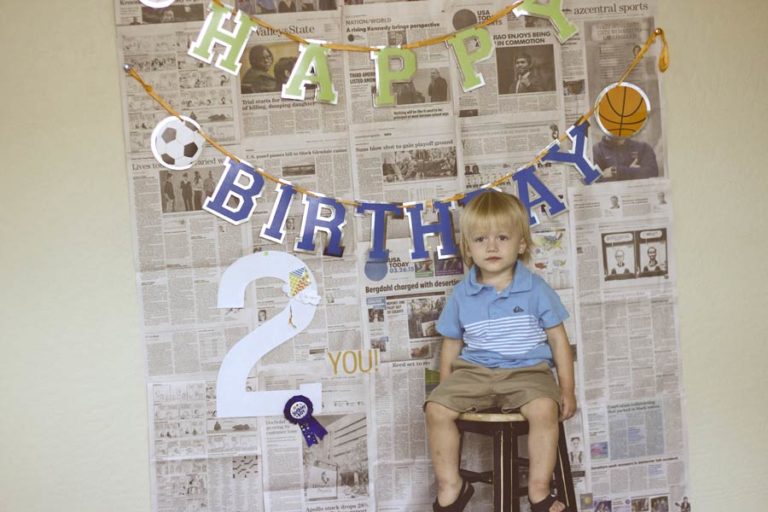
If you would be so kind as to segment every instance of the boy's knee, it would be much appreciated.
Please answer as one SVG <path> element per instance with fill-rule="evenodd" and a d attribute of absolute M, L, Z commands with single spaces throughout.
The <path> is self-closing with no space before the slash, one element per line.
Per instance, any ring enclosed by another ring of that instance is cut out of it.
<path fill-rule="evenodd" d="M 428 402 L 425 407 L 425 411 L 427 422 L 432 423 L 438 423 L 448 421 L 454 421 L 459 417 L 459 413 L 440 404 L 435 402 Z"/>
<path fill-rule="evenodd" d="M 559 420 L 559 407 L 558 403 L 549 398 L 537 398 L 526 404 L 521 408 L 521 412 L 530 423 L 544 423 L 557 424 Z"/>

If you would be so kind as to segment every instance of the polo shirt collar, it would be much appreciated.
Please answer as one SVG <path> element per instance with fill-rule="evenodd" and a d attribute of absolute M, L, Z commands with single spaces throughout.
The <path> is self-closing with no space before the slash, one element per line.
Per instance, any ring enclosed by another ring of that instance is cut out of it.
<path fill-rule="evenodd" d="M 514 293 L 528 291 L 532 289 L 533 275 L 531 272 L 519 259 L 516 263 L 515 274 L 512 283 L 499 294 L 503 295 L 507 295 Z M 490 287 L 479 282 L 477 276 L 477 268 L 474 264 L 470 270 L 467 282 L 467 291 L 469 295 L 476 295 L 485 287 Z"/>

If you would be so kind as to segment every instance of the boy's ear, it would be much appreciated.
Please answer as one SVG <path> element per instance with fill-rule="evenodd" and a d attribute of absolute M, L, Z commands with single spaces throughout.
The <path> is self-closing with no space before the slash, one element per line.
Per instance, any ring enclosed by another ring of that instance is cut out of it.
<path fill-rule="evenodd" d="M 520 241 L 520 244 L 518 253 L 520 254 L 524 254 L 527 248 L 527 244 L 525 240 L 524 239 Z"/>

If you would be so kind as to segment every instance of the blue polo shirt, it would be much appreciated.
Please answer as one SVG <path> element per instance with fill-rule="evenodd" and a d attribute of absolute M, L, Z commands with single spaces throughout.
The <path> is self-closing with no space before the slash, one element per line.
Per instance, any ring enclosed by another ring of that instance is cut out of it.
<path fill-rule="evenodd" d="M 499 292 L 492 286 L 479 283 L 477 279 L 477 269 L 473 266 L 467 276 L 457 284 L 447 301 L 437 323 L 437 329 L 443 336 L 463 340 L 464 344 L 460 357 L 469 362 L 491 368 L 514 368 L 531 366 L 546 361 L 552 366 L 553 360 L 545 329 L 557 326 L 569 316 L 556 292 L 540 277 L 533 273 L 519 260 L 516 265 L 514 279 L 508 287 Z"/>

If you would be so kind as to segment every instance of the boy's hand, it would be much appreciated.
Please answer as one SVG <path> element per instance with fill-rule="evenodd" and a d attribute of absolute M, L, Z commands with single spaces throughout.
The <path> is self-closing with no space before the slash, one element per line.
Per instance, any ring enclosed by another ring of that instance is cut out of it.
<path fill-rule="evenodd" d="M 558 381 L 561 393 L 560 400 L 561 406 L 560 420 L 563 421 L 573 416 L 576 411 L 576 400 L 574 392 L 575 386 L 573 353 L 566 333 L 562 323 L 556 326 L 546 329 L 549 342 L 552 349 L 553 357 L 557 371 Z"/>
<path fill-rule="evenodd" d="M 575 414 L 576 410 L 576 400 L 575 395 L 572 391 L 568 392 L 562 390 L 561 395 L 560 421 L 564 421 L 570 418 Z"/>

